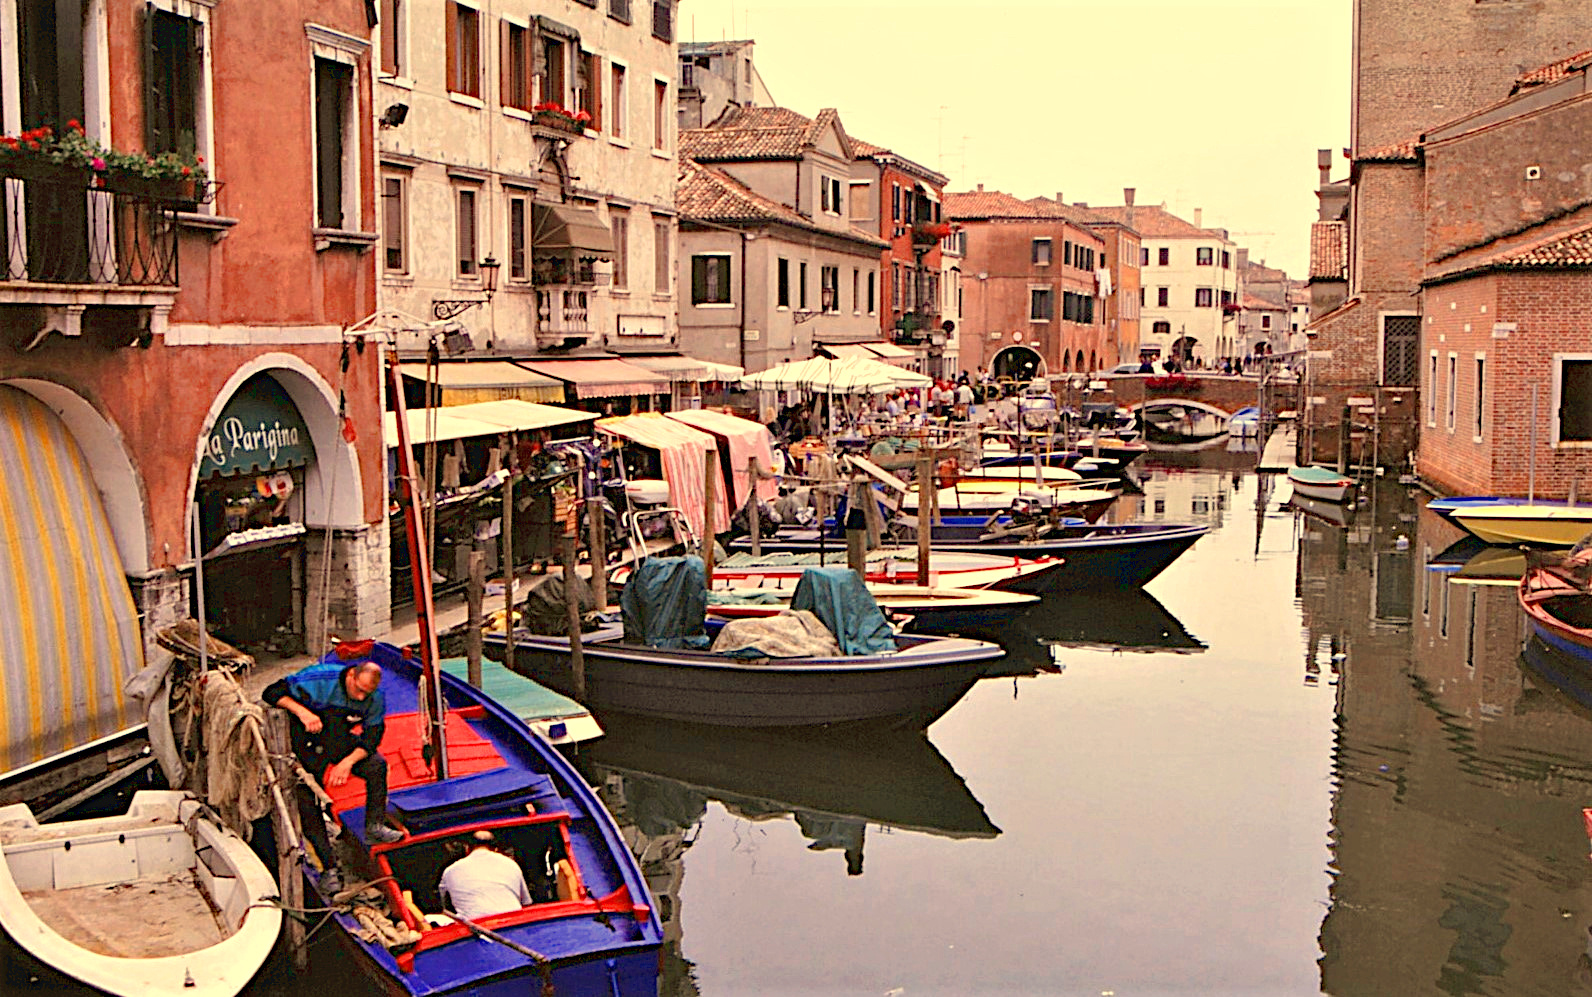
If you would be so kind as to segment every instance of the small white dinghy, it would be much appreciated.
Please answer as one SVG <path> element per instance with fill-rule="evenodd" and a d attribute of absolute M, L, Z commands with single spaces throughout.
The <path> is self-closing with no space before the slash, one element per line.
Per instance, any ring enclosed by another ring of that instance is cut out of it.
<path fill-rule="evenodd" d="M 275 881 L 265 865 L 242 839 L 219 823 L 211 812 L 185 791 L 145 791 L 134 793 L 129 810 L 121 816 L 40 824 L 25 803 L 0 808 L 0 925 L 11 942 L 42 964 L 99 991 L 118 997 L 233 997 L 252 980 L 274 948 L 282 923 Z"/>

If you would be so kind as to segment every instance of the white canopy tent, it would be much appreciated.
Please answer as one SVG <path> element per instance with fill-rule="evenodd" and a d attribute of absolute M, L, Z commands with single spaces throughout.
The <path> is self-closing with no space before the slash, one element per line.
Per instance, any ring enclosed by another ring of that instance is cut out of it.
<path fill-rule="evenodd" d="M 814 357 L 806 360 L 791 362 L 749 375 L 741 379 L 741 386 L 748 389 L 777 390 L 803 389 L 824 393 L 851 394 L 877 394 L 907 387 L 923 387 L 933 384 L 933 379 L 928 376 L 873 360 L 856 357 L 835 360 L 824 357 Z"/>

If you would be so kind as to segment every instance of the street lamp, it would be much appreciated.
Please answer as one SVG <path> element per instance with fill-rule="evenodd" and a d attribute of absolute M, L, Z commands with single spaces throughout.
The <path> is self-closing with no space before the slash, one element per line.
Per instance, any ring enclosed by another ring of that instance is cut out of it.
<path fill-rule="evenodd" d="M 478 299 L 433 299 L 433 318 L 440 321 L 451 319 L 475 306 L 489 302 L 497 289 L 498 272 L 502 264 L 490 255 L 478 263 L 478 269 L 481 276 L 482 287 L 485 297 Z"/>
<path fill-rule="evenodd" d="M 832 286 L 823 286 L 820 293 L 820 311 L 796 311 L 792 313 L 793 324 L 800 324 L 812 319 L 825 312 L 831 311 L 835 303 L 836 289 Z"/>

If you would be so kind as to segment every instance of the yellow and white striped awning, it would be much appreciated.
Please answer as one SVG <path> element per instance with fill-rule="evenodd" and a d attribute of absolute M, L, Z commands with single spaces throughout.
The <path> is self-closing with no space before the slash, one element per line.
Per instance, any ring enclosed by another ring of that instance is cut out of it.
<path fill-rule="evenodd" d="M 134 721 L 123 691 L 124 682 L 142 668 L 143 657 L 138 615 L 95 483 L 83 455 L 67 428 L 48 407 L 19 389 L 0 386 L 0 606 L 7 607 L 0 631 L 0 770 L 8 771 L 131 727 Z"/>

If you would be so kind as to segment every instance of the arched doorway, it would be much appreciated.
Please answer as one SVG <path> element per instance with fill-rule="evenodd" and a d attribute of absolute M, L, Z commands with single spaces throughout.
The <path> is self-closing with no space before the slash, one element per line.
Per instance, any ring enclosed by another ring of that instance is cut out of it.
<path fill-rule="evenodd" d="M 1171 355 L 1180 361 L 1186 363 L 1192 359 L 1198 342 L 1196 337 L 1185 335 L 1173 341 L 1170 350 Z"/>
<path fill-rule="evenodd" d="M 1011 380 L 1027 382 L 1046 373 L 1044 360 L 1036 350 L 1026 346 L 1009 346 L 998 351 L 992 360 L 991 369 L 994 376 L 999 380 Z"/>

